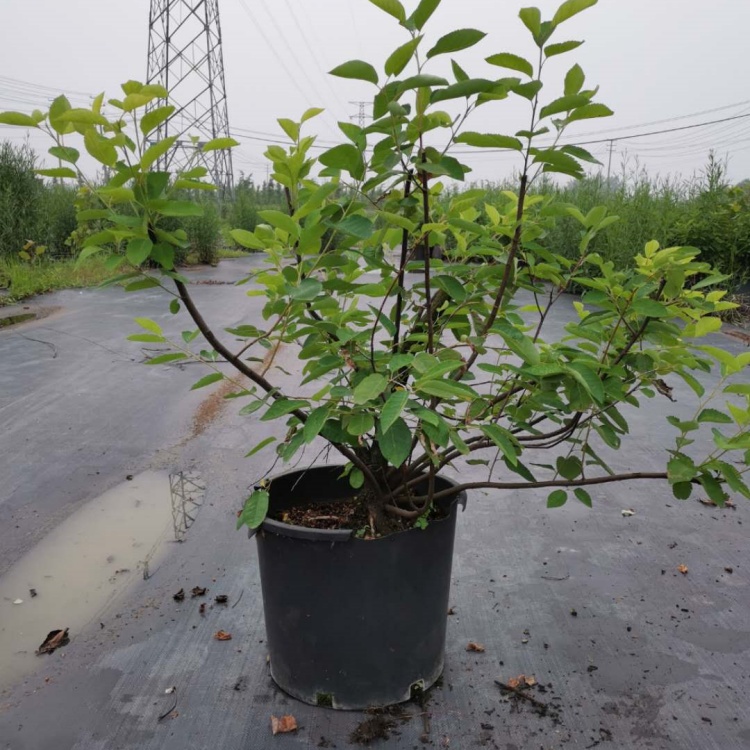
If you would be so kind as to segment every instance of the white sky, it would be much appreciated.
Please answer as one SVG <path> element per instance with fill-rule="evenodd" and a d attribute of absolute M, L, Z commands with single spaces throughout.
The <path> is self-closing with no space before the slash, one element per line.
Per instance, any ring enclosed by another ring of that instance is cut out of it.
<path fill-rule="evenodd" d="M 750 114 L 750 59 L 747 36 L 750 25 L 750 1 L 739 0 L 600 0 L 598 5 L 565 23 L 553 40 L 586 39 L 586 45 L 558 59 L 545 89 L 550 100 L 558 95 L 556 85 L 569 66 L 578 61 L 587 74 L 587 85 L 601 85 L 598 99 L 615 110 L 615 117 L 578 123 L 569 140 L 607 138 Z M 380 70 L 389 52 L 409 39 L 395 21 L 365 0 L 221 0 L 220 4 L 231 127 L 262 133 L 279 133 L 276 117 L 298 117 L 308 106 L 326 106 L 327 113 L 310 124 L 324 142 L 343 140 L 334 123 L 356 114 L 357 107 L 347 102 L 372 97 L 374 86 L 331 77 L 324 72 L 353 57 L 370 61 Z M 0 109 L 28 111 L 51 100 L 54 90 L 119 95 L 119 84 L 130 78 L 145 80 L 149 0 L 0 0 Z M 632 168 L 636 156 L 652 173 L 689 175 L 703 166 L 710 148 L 729 158 L 729 177 L 736 181 L 750 177 L 750 119 L 746 118 L 671 134 L 614 143 L 613 174 L 619 173 L 621 160 L 627 152 Z M 497 52 L 531 53 L 528 33 L 516 16 L 520 7 L 531 3 L 512 0 L 444 0 L 426 28 L 426 45 L 453 28 L 472 27 L 489 33 L 475 48 L 456 55 L 472 76 L 493 78 L 507 74 L 501 69 L 487 65 L 482 59 Z M 523 107 L 502 102 L 481 107 L 468 129 L 509 134 L 528 124 Z M 513 172 L 514 156 L 476 152 L 461 159 L 474 168 L 471 179 L 501 179 Z M 242 147 L 235 154 L 235 171 L 251 172 L 257 180 L 266 176 L 263 142 L 241 137 Z M 0 138 L 23 139 L 21 131 L 0 126 Z M 539 0 L 544 17 L 551 17 L 558 3 Z M 432 72 L 445 73 L 450 56 L 436 59 Z M 717 109 L 722 110 L 656 125 L 644 124 Z M 42 154 L 49 144 L 35 133 L 30 142 Z M 589 146 L 606 163 L 608 143 Z M 50 87 L 50 91 L 19 86 L 9 79 Z M 418 0 L 405 0 L 408 13 Z"/>

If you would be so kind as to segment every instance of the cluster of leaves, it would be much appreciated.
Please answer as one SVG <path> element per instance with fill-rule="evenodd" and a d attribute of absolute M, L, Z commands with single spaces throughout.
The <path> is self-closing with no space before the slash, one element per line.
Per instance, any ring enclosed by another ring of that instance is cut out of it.
<path fill-rule="evenodd" d="M 374 86 L 372 124 L 339 123 L 346 142 L 312 157 L 314 141 L 303 129 L 322 110 L 310 109 L 298 120 L 278 120 L 291 145 L 268 147 L 274 180 L 283 187 L 287 210 L 261 210 L 254 230 L 236 229 L 231 235 L 242 247 L 266 252 L 267 264 L 250 279 L 248 294 L 265 298 L 261 319 L 225 330 L 238 346 L 219 338 L 198 311 L 184 279 L 173 270 L 174 249 L 184 245 L 185 236 L 162 228 L 164 219 L 200 212 L 199 203 L 174 198 L 181 191 L 210 189 L 200 165 L 173 176 L 157 167 L 175 143 L 170 137 L 150 144 L 154 131 L 173 111 L 162 88 L 128 82 L 124 100 L 111 102 L 123 115 L 114 121 L 101 115 L 101 98 L 88 110 L 73 110 L 61 97 L 47 113 L 0 115 L 0 121 L 46 127 L 59 143 L 49 152 L 71 165 L 44 172 L 57 177 L 73 177 L 79 153 L 62 142 L 70 131 L 81 133 L 87 152 L 114 171 L 110 182 L 92 191 L 101 206 L 84 211 L 81 220 L 104 222 L 104 228 L 86 240 L 85 257 L 109 243 L 123 243 L 130 264 L 157 263 L 166 279 L 144 273 L 128 285 L 133 290 L 174 281 L 173 313 L 184 304 L 197 326 L 173 352 L 150 360 L 155 365 L 193 356 L 188 346 L 202 333 L 210 348 L 197 355 L 215 368 L 194 387 L 203 387 L 226 377 L 217 363 L 221 358 L 254 383 L 237 395 L 251 399 L 242 412 L 285 422 L 286 430 L 275 450 L 286 461 L 321 436 L 344 456 L 351 486 L 360 488 L 377 532 L 388 531 L 387 518 L 397 516 L 422 524 L 434 500 L 447 493 L 434 491 L 435 474 L 461 457 L 490 466 L 488 479 L 464 487 L 550 488 L 549 506 L 563 505 L 569 489 L 588 506 L 587 485 L 638 478 L 667 478 L 679 498 L 698 482 L 712 498 L 724 498 L 724 485 L 750 495 L 741 474 L 724 454 L 749 449 L 750 391 L 729 383 L 724 391 L 745 401 L 719 410 L 704 404 L 693 422 L 672 421 L 679 434 L 664 472 L 615 474 L 599 447 L 619 448 L 629 429 L 625 408 L 670 390 L 663 378 L 675 373 L 702 397 L 704 388 L 691 372 L 709 371 L 717 359 L 728 377 L 747 363 L 720 350 L 689 343 L 718 329 L 717 313 L 730 306 L 713 287 L 722 281 L 692 248 L 647 245 L 630 271 L 617 270 L 591 250 L 592 240 L 614 220 L 603 207 L 584 212 L 529 192 L 535 180 L 548 172 L 580 177 L 590 153 L 560 141 L 573 122 L 609 115 L 577 64 L 568 69 L 561 97 L 546 97 L 541 75 L 549 61 L 577 49 L 581 41 L 551 42 L 559 27 L 597 0 L 566 0 L 547 22 L 534 7 L 519 13 L 539 52 L 534 62 L 505 51 L 488 56 L 487 63 L 521 75 L 499 78 L 472 77 L 451 57 L 452 81 L 425 71 L 430 60 L 475 46 L 486 34 L 463 28 L 442 36 L 422 55 L 425 26 L 441 0 L 422 0 L 410 16 L 398 0 L 369 0 L 398 21 L 409 38 L 386 58 L 382 76 L 372 64 L 356 59 L 334 68 L 333 75 L 365 81 Z M 517 151 L 522 165 L 518 187 L 489 202 L 482 191 L 468 191 L 441 205 L 442 178 L 463 179 L 469 169 L 449 153 L 453 144 Z M 511 135 L 464 130 L 471 112 L 510 97 L 529 102 L 529 126 Z M 297 393 L 271 382 L 248 365 L 256 348 L 294 347 L 303 365 Z M 541 336 L 552 307 L 574 281 L 587 288 L 562 338 Z M 582 227 L 578 258 L 568 258 L 546 248 L 543 239 L 560 214 L 571 217 Z M 729 420 L 737 429 L 731 436 L 715 429 L 716 452 L 701 462 L 689 456 L 690 433 L 703 423 Z M 239 521 L 255 528 L 264 518 L 269 494 L 262 488 L 252 495 Z M 158 324 L 141 318 L 137 341 L 169 343 Z M 553 450 L 554 464 L 528 460 L 537 450 Z M 231 139 L 220 139 L 195 150 L 232 147 Z M 277 440 L 273 436 L 256 445 L 249 455 Z"/>

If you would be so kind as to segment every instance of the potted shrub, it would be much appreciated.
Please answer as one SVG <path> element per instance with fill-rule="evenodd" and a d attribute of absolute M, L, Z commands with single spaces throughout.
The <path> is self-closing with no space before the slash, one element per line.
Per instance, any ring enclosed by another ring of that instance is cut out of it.
<path fill-rule="evenodd" d="M 321 110 L 307 110 L 299 121 L 278 120 L 291 145 L 268 147 L 274 180 L 284 187 L 288 211 L 261 210 L 256 230 L 231 233 L 239 245 L 267 253 L 264 267 L 239 281 L 264 298 L 263 316 L 217 334 L 202 315 L 173 259 L 187 236 L 164 228 L 166 220 L 200 213 L 194 193 L 210 189 L 198 152 L 235 145 L 229 138 L 196 145 L 196 164 L 175 175 L 155 167 L 175 139 L 151 142 L 157 126 L 174 111 L 163 88 L 128 81 L 115 118 L 101 114 L 102 96 L 88 109 L 73 109 L 62 96 L 46 112 L 2 114 L 1 122 L 46 129 L 57 142 L 49 152 L 62 163 L 42 175 L 83 180 L 81 222 L 99 222 L 100 230 L 86 239 L 81 259 L 113 246 L 112 268 L 128 263 L 136 269 L 115 278 L 132 290 L 162 286 L 171 294 L 170 312 L 188 311 L 197 329 L 172 343 L 154 321 L 140 319 L 135 341 L 170 344 L 175 351 L 152 358 L 154 365 L 196 356 L 213 371 L 194 385 L 204 387 L 235 374 L 244 377 L 233 396 L 246 400 L 242 413 L 283 423 L 283 430 L 251 447 L 250 455 L 275 442 L 276 456 L 288 462 L 306 446 L 324 440 L 341 459 L 259 483 L 247 500 L 238 523 L 257 531 L 272 673 L 281 688 L 304 701 L 348 709 L 395 702 L 434 683 L 442 668 L 456 507 L 473 488 L 548 489 L 548 507 L 560 507 L 572 496 L 589 507 L 595 485 L 641 479 L 663 479 L 682 500 L 698 486 L 719 505 L 729 490 L 750 496 L 746 483 L 750 386 L 726 382 L 750 360 L 701 343 L 701 337 L 720 328 L 718 313 L 731 307 L 716 285 L 724 281 L 688 247 L 661 248 L 655 241 L 636 249 L 632 269 L 618 270 L 591 250 L 593 238 L 616 219 L 600 207 L 586 214 L 533 191 L 543 173 L 580 177 L 591 154 L 565 141 L 571 123 L 609 115 L 577 64 L 568 67 L 563 91 L 551 96 L 543 86 L 542 73 L 582 43 L 555 38 L 563 24 L 597 0 L 567 0 L 547 22 L 534 7 L 519 12 L 539 51 L 532 62 L 507 51 L 490 55 L 485 77 L 471 77 L 454 56 L 486 36 L 480 30 L 460 29 L 428 42 L 424 29 L 441 0 L 421 0 L 409 15 L 398 0 L 369 0 L 394 18 L 405 38 L 379 70 L 365 61 L 349 60 L 331 73 L 368 82 L 373 88 L 373 122 L 367 128 L 340 122 L 345 142 L 316 154 L 308 123 Z M 701 401 L 690 420 L 667 416 L 676 433 L 662 472 L 612 471 L 600 448 L 625 449 L 629 410 L 671 395 L 667 377 L 683 379 Z M 492 203 L 475 187 L 444 198 L 445 181 L 465 179 L 468 169 L 451 153 L 454 146 L 516 150 L 520 167 L 517 190 Z M 529 103 L 528 127 L 512 134 L 475 132 L 465 126 L 473 111 L 513 97 Z M 580 223 L 579 257 L 570 261 L 545 241 L 548 228 L 563 214 Z M 561 338 L 543 336 L 550 311 L 573 282 L 585 289 Z M 89 153 L 115 175 L 101 187 L 88 183 L 76 167 L 80 154 L 66 142 L 75 131 Z M 273 376 L 273 353 L 262 371 L 253 364 L 280 346 L 292 347 L 299 361 L 298 377 Z M 714 452 L 698 459 L 689 448 L 704 423 L 713 429 Z M 479 481 L 448 480 L 444 470 L 480 463 L 487 469 Z M 724 379 L 707 397 L 697 375 L 719 364 Z M 429 72 L 433 59 L 449 56 L 451 78 Z M 202 352 L 190 347 L 200 335 Z"/>

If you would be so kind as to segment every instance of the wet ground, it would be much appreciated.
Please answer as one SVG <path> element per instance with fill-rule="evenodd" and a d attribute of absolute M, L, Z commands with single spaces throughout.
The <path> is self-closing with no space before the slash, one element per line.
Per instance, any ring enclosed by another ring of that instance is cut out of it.
<path fill-rule="evenodd" d="M 190 326 L 184 317 L 171 318 L 155 291 L 126 295 L 118 289 L 61 292 L 41 299 L 39 305 L 62 308 L 52 316 L 0 330 L 0 749 L 5 750 L 234 750 L 297 747 L 352 747 L 353 740 L 372 737 L 373 748 L 664 748 L 750 748 L 750 595 L 750 549 L 746 500 L 724 511 L 693 500 L 677 502 L 660 482 L 605 487 L 593 494 L 593 511 L 579 504 L 547 511 L 543 494 L 475 493 L 459 519 L 444 679 L 424 702 L 405 706 L 402 713 L 381 717 L 306 707 L 276 691 L 269 678 L 254 544 L 233 526 L 248 486 L 266 469 L 267 456 L 241 457 L 272 429 L 206 390 L 187 390 L 202 375 L 196 365 L 143 367 L 141 345 L 125 341 L 133 316 L 153 317 L 174 335 Z M 656 401 L 632 420 L 630 450 L 614 457 L 615 468 L 646 471 L 660 465 L 672 431 L 655 413 Z M 195 290 L 210 319 L 227 326 L 257 314 L 260 302 L 226 284 L 201 284 Z M 70 627 L 71 643 L 49 655 L 32 654 L 50 630 Z M 523 674 L 537 681 L 526 693 L 548 710 L 497 686 Z M 294 715 L 298 731 L 273 737 L 270 716 Z M 674 382 L 677 414 L 689 413 L 693 399 Z M 224 263 L 202 277 L 226 282 L 237 265 Z M 124 502 L 135 527 L 128 529 L 115 513 Z M 744 351 L 741 340 L 723 337 L 722 345 Z M 477 472 L 477 467 L 459 467 L 462 480 Z M 213 637 L 221 629 L 233 637 L 225 642 Z M 466 651 L 471 641 L 485 651 Z"/>

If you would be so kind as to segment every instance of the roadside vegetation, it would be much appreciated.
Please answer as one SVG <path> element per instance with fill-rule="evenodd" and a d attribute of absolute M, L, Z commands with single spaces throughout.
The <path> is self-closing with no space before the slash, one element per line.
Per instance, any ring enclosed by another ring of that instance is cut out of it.
<path fill-rule="evenodd" d="M 595 239 L 595 251 L 620 269 L 633 265 L 633 253 L 650 239 L 658 236 L 663 245 L 691 245 L 702 249 L 702 258 L 732 277 L 727 286 L 736 289 L 750 282 L 750 184 L 731 185 L 726 178 L 725 166 L 711 154 L 704 170 L 685 181 L 651 176 L 636 164 L 624 164 L 608 181 L 601 173 L 563 184 L 541 183 L 536 189 L 537 194 L 578 207 L 584 214 L 596 205 L 605 205 L 609 216 L 619 217 Z M 75 260 L 88 239 L 76 228 L 77 188 L 43 181 L 35 175 L 37 156 L 29 146 L 6 143 L 0 143 L 0 306 L 55 289 L 97 285 L 111 275 L 110 269 L 93 257 L 78 265 Z M 221 259 L 244 257 L 248 251 L 238 247 L 229 234 L 232 228 L 255 230 L 259 212 L 270 208 L 285 211 L 285 197 L 281 186 L 270 180 L 257 184 L 244 175 L 237 183 L 231 200 L 220 205 L 207 197 L 203 216 L 174 219 L 173 230 L 184 229 L 191 244 L 177 260 L 182 264 L 217 264 Z M 556 216 L 542 241 L 552 251 L 576 258 L 580 239 L 580 223 L 571 215 Z M 503 201 L 502 191 L 511 187 L 511 183 L 483 184 L 489 200 Z M 446 202 L 468 188 L 450 187 L 444 194 Z"/>

